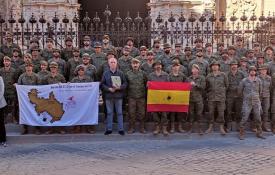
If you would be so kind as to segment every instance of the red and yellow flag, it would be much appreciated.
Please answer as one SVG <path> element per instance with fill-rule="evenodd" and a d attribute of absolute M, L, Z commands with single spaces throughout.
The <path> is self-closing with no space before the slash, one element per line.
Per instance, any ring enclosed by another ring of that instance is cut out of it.
<path fill-rule="evenodd" d="M 188 112 L 189 104 L 189 99 L 191 87 L 192 87 L 190 83 L 176 82 L 155 82 L 149 81 L 147 85 L 148 85 L 147 106 L 147 111 L 150 112 Z"/>

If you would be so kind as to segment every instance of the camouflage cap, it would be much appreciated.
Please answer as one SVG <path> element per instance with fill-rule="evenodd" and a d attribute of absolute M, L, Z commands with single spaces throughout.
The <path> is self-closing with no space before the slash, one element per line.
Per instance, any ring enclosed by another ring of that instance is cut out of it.
<path fill-rule="evenodd" d="M 249 72 L 252 71 L 257 71 L 257 68 L 254 66 L 249 66 Z"/>
<path fill-rule="evenodd" d="M 34 48 L 33 46 L 30 50 L 32 51 L 30 52 L 36 51 L 40 51 L 40 48 L 36 46 Z"/>
<path fill-rule="evenodd" d="M 6 37 L 12 37 L 13 35 L 13 33 L 9 31 L 6 32 Z"/>
<path fill-rule="evenodd" d="M 220 65 L 219 61 L 214 60 L 214 61 L 211 62 L 210 67 L 214 66 L 212 65 L 216 65 L 220 66 Z"/>
<path fill-rule="evenodd" d="M 31 61 L 27 61 L 25 64 L 25 67 L 29 67 L 29 66 L 33 67 L 33 63 Z"/>
<path fill-rule="evenodd" d="M 232 45 L 228 47 L 228 50 L 236 50 L 236 48 Z"/>
<path fill-rule="evenodd" d="M 82 56 L 83 60 L 85 58 L 91 59 L 90 55 L 88 53 L 84 53 Z"/>
<path fill-rule="evenodd" d="M 207 43 L 206 42 L 205 47 L 212 47 L 212 44 L 211 43 Z"/>
<path fill-rule="evenodd" d="M 42 60 L 41 62 L 40 60 L 40 65 L 48 65 L 48 62 L 44 60 Z"/>
<path fill-rule="evenodd" d="M 135 58 L 134 57 L 131 61 L 131 63 L 140 63 L 140 60 L 139 60 Z"/>
<path fill-rule="evenodd" d="M 32 38 L 30 41 L 30 43 L 35 43 L 39 44 L 39 42 L 38 38 Z"/>
<path fill-rule="evenodd" d="M 73 52 L 79 52 L 81 50 L 77 47 L 74 47 L 73 50 Z"/>
<path fill-rule="evenodd" d="M 11 61 L 11 58 L 7 56 L 4 56 L 3 60 L 6 60 Z"/>
<path fill-rule="evenodd" d="M 65 42 L 69 42 L 68 41 L 72 42 L 73 41 L 71 37 L 67 37 L 65 40 Z"/>
<path fill-rule="evenodd" d="M 126 40 L 126 42 L 130 41 L 134 42 L 134 38 L 132 37 L 128 37 Z"/>
<path fill-rule="evenodd" d="M 94 48 L 101 48 L 102 47 L 101 43 L 97 42 L 94 44 Z"/>
<path fill-rule="evenodd" d="M 186 46 L 184 50 L 185 52 L 188 51 L 192 51 L 191 47 L 187 46 Z"/>
<path fill-rule="evenodd" d="M 153 64 L 152 63 L 152 67 L 156 67 L 154 66 L 159 65 L 163 66 L 162 62 L 159 60 L 155 60 Z"/>
<path fill-rule="evenodd" d="M 266 64 L 262 64 L 264 65 L 259 66 L 258 70 L 268 70 L 268 65 Z"/>
<path fill-rule="evenodd" d="M 54 61 L 52 61 L 49 66 L 51 68 L 58 68 L 58 63 Z"/>
<path fill-rule="evenodd" d="M 164 49 L 171 48 L 171 45 L 169 43 L 165 43 L 163 46 Z"/>
<path fill-rule="evenodd" d="M 250 49 L 248 49 L 246 53 L 246 54 L 253 53 L 254 53 L 254 50 Z"/>
<path fill-rule="evenodd" d="M 230 63 L 230 65 L 238 65 L 238 64 L 237 60 L 232 60 Z"/>
<path fill-rule="evenodd" d="M 182 44 L 181 43 L 177 43 L 176 42 L 175 47 L 182 47 Z"/>
<path fill-rule="evenodd" d="M 240 57 L 242 58 L 238 61 L 241 62 L 247 62 L 247 58 L 245 57 Z"/>
<path fill-rule="evenodd" d="M 13 48 L 12 50 L 13 52 L 17 52 L 20 53 L 20 49 L 18 48 Z"/>
<path fill-rule="evenodd" d="M 108 50 L 106 56 L 111 55 L 115 56 L 116 55 L 114 51 L 113 50 L 109 50 L 109 52 Z"/>
<path fill-rule="evenodd" d="M 263 53 L 259 53 L 256 55 L 257 59 L 260 58 L 264 58 L 265 57 Z"/>
<path fill-rule="evenodd" d="M 79 65 L 75 68 L 74 73 L 76 75 L 77 75 L 79 70 L 85 70 L 85 67 L 83 65 Z"/>
<path fill-rule="evenodd" d="M 86 36 L 83 37 L 83 41 L 90 41 L 90 37 L 86 35 Z"/>
<path fill-rule="evenodd" d="M 145 46 L 141 46 L 140 49 L 140 51 L 146 51 L 147 49 L 147 47 Z"/>
<path fill-rule="evenodd" d="M 150 49 L 147 53 L 147 55 L 154 55 L 154 52 L 151 50 Z"/>
<path fill-rule="evenodd" d="M 194 65 L 193 63 L 192 68 L 194 68 L 200 71 L 200 69 L 199 65 L 195 64 Z"/>
<path fill-rule="evenodd" d="M 56 52 L 61 53 L 61 51 L 59 49 L 55 48 L 54 47 L 53 52 Z"/>
<path fill-rule="evenodd" d="M 176 66 L 180 66 L 180 64 L 179 60 L 175 59 L 172 61 L 172 65 L 173 67 Z"/>

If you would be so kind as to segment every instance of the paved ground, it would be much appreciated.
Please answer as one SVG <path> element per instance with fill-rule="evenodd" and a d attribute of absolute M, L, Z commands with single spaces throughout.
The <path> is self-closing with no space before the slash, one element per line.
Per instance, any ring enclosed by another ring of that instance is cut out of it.
<path fill-rule="evenodd" d="M 160 136 L 153 140 L 150 137 L 138 140 L 132 139 L 116 139 L 119 135 L 107 136 L 104 137 L 115 137 L 112 140 L 70 143 L 18 144 L 11 144 L 6 148 L 0 147 L 0 174 L 3 175 L 195 175 L 199 174 L 208 175 L 222 174 L 229 175 L 253 174 L 258 175 L 275 175 L 275 136 L 270 136 L 265 140 L 261 140 L 256 138 L 250 134 L 245 141 L 239 141 L 235 134 L 224 137 L 216 135 L 200 137 L 196 136 L 187 138 L 171 137 L 165 138 Z"/>

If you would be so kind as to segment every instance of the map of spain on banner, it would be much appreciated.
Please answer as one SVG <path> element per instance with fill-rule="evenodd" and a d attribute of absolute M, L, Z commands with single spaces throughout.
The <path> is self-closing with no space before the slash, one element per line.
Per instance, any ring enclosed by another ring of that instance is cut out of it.
<path fill-rule="evenodd" d="M 19 106 L 20 124 L 24 124 L 34 126 L 60 126 L 83 125 L 94 125 L 98 123 L 98 111 L 99 89 L 99 82 L 94 82 L 92 83 L 77 83 L 57 84 L 38 86 L 34 86 L 18 85 L 16 86 L 19 102 Z"/>
<path fill-rule="evenodd" d="M 188 112 L 189 104 L 189 99 L 191 87 L 192 87 L 190 83 L 172 82 L 151 82 L 151 81 L 147 83 L 148 87 L 147 109 L 148 112 Z"/>

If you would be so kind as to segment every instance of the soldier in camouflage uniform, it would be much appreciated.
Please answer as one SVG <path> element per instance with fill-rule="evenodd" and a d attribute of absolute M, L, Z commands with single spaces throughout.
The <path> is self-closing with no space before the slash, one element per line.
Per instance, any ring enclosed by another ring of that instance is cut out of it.
<path fill-rule="evenodd" d="M 242 37 L 237 37 L 236 42 L 236 47 L 235 45 L 236 50 L 236 53 L 237 57 L 241 58 L 242 57 L 246 55 L 247 49 L 244 48 L 244 42 Z"/>
<path fill-rule="evenodd" d="M 224 45 L 224 43 L 222 42 L 218 43 L 217 44 L 217 52 L 214 53 L 216 54 L 214 54 L 218 61 L 219 60 L 221 59 L 221 54 L 225 48 Z"/>
<path fill-rule="evenodd" d="M 245 76 L 246 77 L 248 77 L 248 69 L 247 64 L 246 57 L 242 57 L 239 61 L 239 66 L 238 70 L 242 72 Z"/>
<path fill-rule="evenodd" d="M 29 47 L 30 49 L 26 50 L 28 51 L 26 52 L 31 54 L 31 49 L 34 48 L 39 48 L 39 40 L 36 38 L 32 38 L 30 41 L 30 43 Z"/>
<path fill-rule="evenodd" d="M 262 83 L 262 92 L 260 95 L 261 104 L 262 108 L 262 122 L 263 120 L 262 127 L 263 131 L 271 132 L 269 131 L 272 131 L 268 128 L 271 128 L 268 126 L 269 114 L 270 102 L 270 98 L 271 82 L 272 84 L 271 78 L 268 74 L 267 76 L 268 65 L 265 64 L 258 68 L 259 72 L 260 73 L 258 77 L 259 77 Z"/>
<path fill-rule="evenodd" d="M 192 49 L 192 53 L 195 57 L 197 54 L 197 52 L 198 50 L 202 50 L 204 52 L 203 44 L 203 40 L 200 38 L 196 38 L 194 42 L 195 43 L 195 47 Z"/>
<path fill-rule="evenodd" d="M 84 65 L 78 65 L 75 69 L 74 75 L 75 74 L 76 76 L 70 81 L 73 83 L 83 83 L 92 82 L 92 80 L 89 76 L 85 75 L 85 69 Z M 94 134 L 95 132 L 95 127 L 93 126 L 75 126 L 74 129 L 74 133 L 78 133 L 82 132 L 83 129 L 85 129 L 87 133 L 89 133 Z"/>
<path fill-rule="evenodd" d="M 145 61 L 146 63 L 147 57 L 147 47 L 145 46 L 141 46 L 140 49 L 140 55 L 135 58 L 138 59 L 140 61 L 140 65 L 142 65 Z"/>
<path fill-rule="evenodd" d="M 180 63 L 180 58 L 178 56 L 174 56 L 176 57 L 173 57 L 172 62 L 174 61 L 179 62 L 180 66 L 179 64 L 179 71 L 186 76 L 187 74 L 188 76 L 188 72 L 187 68 L 186 68 L 182 65 Z M 173 64 L 171 65 L 169 65 L 166 70 L 165 70 L 168 74 L 172 72 Z"/>
<path fill-rule="evenodd" d="M 143 70 L 147 76 L 154 71 L 153 67 L 152 66 L 154 62 L 155 57 L 153 51 L 148 51 L 147 56 L 146 62 L 144 62 L 141 66 L 141 70 Z"/>
<path fill-rule="evenodd" d="M 240 58 L 236 56 L 236 50 L 234 46 L 229 46 L 228 49 L 228 55 L 230 60 L 235 60 L 239 61 L 240 59 Z"/>
<path fill-rule="evenodd" d="M 171 52 L 171 48 L 170 44 L 166 43 L 165 43 L 163 47 L 164 49 L 164 53 L 159 59 L 162 63 L 164 67 L 163 68 L 164 71 L 166 71 L 169 66 L 173 64 L 172 63 L 173 56 Z"/>
<path fill-rule="evenodd" d="M 128 37 L 126 40 L 126 45 L 129 46 L 130 50 L 130 53 L 129 53 L 131 57 L 135 58 L 136 57 L 140 55 L 139 49 L 135 47 L 134 46 L 134 38 L 132 37 Z"/>
<path fill-rule="evenodd" d="M 100 79 L 98 78 L 97 77 L 97 70 L 95 66 L 91 64 L 91 60 L 90 56 L 86 53 L 85 54 L 84 53 L 82 57 L 83 63 L 84 64 L 82 64 L 85 69 L 85 75 L 89 77 L 90 77 L 90 78 L 92 82 Z"/>
<path fill-rule="evenodd" d="M 182 44 L 178 43 L 175 44 L 175 49 L 173 53 L 173 56 L 176 57 L 177 57 L 181 60 L 183 60 L 184 56 L 184 54 L 182 50 Z"/>
<path fill-rule="evenodd" d="M 66 77 L 68 81 L 71 81 L 75 76 L 74 71 L 75 73 L 75 69 L 78 65 L 82 64 L 82 58 L 80 58 L 80 53 L 79 48 L 73 48 L 73 57 L 69 59 L 67 63 L 66 64 Z"/>
<path fill-rule="evenodd" d="M 190 82 L 192 86 L 191 92 L 190 92 L 189 111 L 189 115 L 190 129 L 191 133 L 193 129 L 193 126 L 197 124 L 198 132 L 201 136 L 203 133 L 201 125 L 201 121 L 203 112 L 204 103 L 203 105 L 203 95 L 205 88 L 206 84 L 205 77 L 199 74 L 200 69 L 199 66 L 195 64 L 192 65 L 192 69 L 191 71 L 192 73 L 190 77 L 188 77 L 188 82 Z"/>
<path fill-rule="evenodd" d="M 129 71 L 131 70 L 131 61 L 133 58 L 134 57 L 130 56 L 130 51 L 131 51 L 129 47 L 130 46 L 125 46 L 123 50 L 123 56 L 118 59 L 119 70 L 120 70 L 125 74 Z"/>
<path fill-rule="evenodd" d="M 274 50 L 271 46 L 267 46 L 264 50 L 265 58 L 265 63 L 267 63 L 271 61 L 273 61 L 274 55 Z"/>
<path fill-rule="evenodd" d="M 268 71 L 269 75 L 273 75 L 275 72 L 275 56 L 273 56 L 272 61 L 271 60 L 268 64 Z"/>
<path fill-rule="evenodd" d="M 239 123 L 241 119 L 241 115 L 242 97 L 240 96 L 238 96 L 238 88 L 240 83 L 245 77 L 245 75 L 239 70 L 238 69 L 238 63 L 236 60 L 232 60 L 230 64 L 230 72 L 227 73 L 228 80 L 229 84 L 226 95 L 227 95 L 226 102 L 226 120 L 225 118 L 226 124 L 226 128 L 227 132 L 231 131 L 232 129 L 232 121 L 234 120 Z M 233 119 L 233 109 L 235 109 L 234 116 L 235 116 Z"/>
<path fill-rule="evenodd" d="M 200 68 L 200 74 L 204 76 L 206 76 L 208 74 L 209 70 L 208 71 L 209 67 L 209 63 L 203 58 L 203 51 L 201 49 L 197 49 L 196 51 L 197 55 L 196 53 L 196 58 L 190 62 L 188 66 L 188 71 L 190 75 L 191 69 L 193 64 L 197 64 Z"/>
<path fill-rule="evenodd" d="M 211 43 L 206 43 L 205 46 L 205 50 L 204 59 L 210 63 L 215 60 L 217 60 L 217 59 L 214 54 L 213 51 L 213 47 Z"/>
<path fill-rule="evenodd" d="M 95 42 L 95 53 L 91 55 L 91 64 L 92 64 L 96 67 L 97 71 L 104 63 L 107 63 L 106 55 L 103 51 L 102 53 L 102 48 L 101 44 L 97 42 L 96 44 Z"/>
<path fill-rule="evenodd" d="M 30 62 L 26 62 L 25 65 L 25 73 L 24 73 L 21 75 L 20 76 L 17 83 L 19 84 L 17 85 L 38 85 L 39 83 L 39 79 L 38 75 L 33 72 L 33 64 Z M 22 135 L 27 134 L 28 134 L 28 127 L 27 125 L 23 125 L 23 128 Z M 41 130 L 40 132 L 40 127 L 35 127 L 36 129 L 36 134 L 40 134 Z"/>
<path fill-rule="evenodd" d="M 34 65 L 34 70 L 32 70 L 36 73 L 39 71 L 40 67 L 40 62 L 45 59 L 41 57 L 40 54 L 40 49 L 37 47 L 33 47 L 30 49 L 32 57 L 32 62 Z"/>
<path fill-rule="evenodd" d="M 139 129 L 140 133 L 146 133 L 145 128 L 145 106 L 146 104 L 145 100 L 146 94 L 146 85 L 147 79 L 145 73 L 141 70 L 140 69 L 140 60 L 133 58 L 131 61 L 131 65 L 132 69 L 126 73 L 126 79 L 128 83 L 128 105 L 129 121 L 128 134 L 131 134 L 135 132 L 135 126 L 137 118 L 138 117 L 140 117 L 140 125 Z"/>
<path fill-rule="evenodd" d="M 231 61 L 228 55 L 228 51 L 226 50 L 225 49 L 222 53 L 221 58 L 220 62 L 219 60 L 221 66 L 220 69 L 221 72 L 228 73 L 230 70 L 230 64 L 232 60 Z"/>
<path fill-rule="evenodd" d="M 155 128 L 153 132 L 154 135 L 158 135 L 160 132 L 162 126 L 162 132 L 164 136 L 166 136 L 170 133 L 167 132 L 167 127 L 168 123 L 167 114 L 166 112 L 152 112 L 153 119 L 155 123 Z M 156 60 L 153 65 L 154 69 L 154 72 L 150 73 L 148 77 L 148 81 L 166 82 L 170 81 L 169 80 L 169 76 L 166 72 L 162 71 L 163 66 L 161 62 L 162 61 Z"/>
<path fill-rule="evenodd" d="M 40 62 L 40 70 L 37 74 L 39 78 L 40 82 L 39 84 L 45 84 L 44 82 L 46 77 L 51 74 L 50 73 L 48 70 L 48 62 L 43 60 Z"/>
<path fill-rule="evenodd" d="M 185 47 L 184 52 L 184 58 L 183 56 L 182 60 L 180 60 L 182 65 L 183 65 L 187 70 L 190 63 L 194 58 L 192 54 L 191 47 L 187 47 L 189 46 Z M 188 74 L 189 76 L 189 71 Z"/>
<path fill-rule="evenodd" d="M 83 40 L 83 44 L 84 44 L 83 48 L 80 49 L 80 56 L 82 57 L 84 53 L 86 53 L 90 55 L 94 54 L 94 50 L 91 46 L 91 44 L 90 37 L 88 36 L 84 36 Z"/>
<path fill-rule="evenodd" d="M 169 81 L 172 82 L 185 82 L 187 78 L 180 70 L 180 63 L 179 59 L 174 59 L 172 63 L 172 69 L 170 74 L 169 75 Z M 178 121 L 178 125 L 177 129 L 179 133 L 185 132 L 182 127 L 183 126 L 184 118 L 184 113 L 176 112 L 172 112 L 169 114 L 170 118 L 171 126 L 170 133 L 174 133 L 175 131 L 175 124 L 176 120 Z"/>
<path fill-rule="evenodd" d="M 247 50 L 246 55 L 248 67 L 251 66 L 255 66 L 257 64 L 257 60 L 252 49 L 248 49 L 250 50 Z"/>
<path fill-rule="evenodd" d="M 109 35 L 104 35 L 103 37 L 102 44 L 103 42 L 102 48 L 102 52 L 106 54 L 109 52 L 111 52 L 116 56 L 117 56 L 117 52 L 116 48 L 112 45 L 111 46 L 110 39 Z"/>
<path fill-rule="evenodd" d="M 0 52 L 4 54 L 6 56 L 12 57 L 13 53 L 13 49 L 15 49 L 15 48 L 19 50 L 19 55 L 21 58 L 22 54 L 20 48 L 17 44 L 13 43 L 13 34 L 10 32 L 6 32 L 5 39 L 5 43 L 1 46 L 0 47 Z"/>
<path fill-rule="evenodd" d="M 60 50 L 58 49 L 53 49 L 53 58 L 49 60 L 48 59 L 48 63 L 55 62 L 58 64 L 58 70 L 60 74 L 64 76 L 66 73 L 66 64 L 65 60 L 63 60 L 60 56 Z"/>
<path fill-rule="evenodd" d="M 5 115 L 3 116 L 8 116 L 9 113 L 11 113 L 13 120 L 14 123 L 18 123 L 19 122 L 18 109 L 18 104 L 16 96 L 16 91 L 15 86 L 14 86 L 17 81 L 18 78 L 17 73 L 15 69 L 11 67 L 11 58 L 7 56 L 5 56 L 3 60 L 4 67 L 0 69 L 0 75 L 3 79 L 5 87 L 4 96 L 7 102 L 7 106 L 8 105 L 4 110 Z"/>
<path fill-rule="evenodd" d="M 165 52 L 161 49 L 160 44 L 160 40 L 159 39 L 155 39 L 153 43 L 153 47 L 152 50 L 154 54 L 156 59 L 160 59 L 164 53 Z"/>
<path fill-rule="evenodd" d="M 252 111 L 253 113 L 253 117 L 255 121 L 257 129 L 256 136 L 263 139 L 266 138 L 262 135 L 261 120 L 261 106 L 260 95 L 262 92 L 262 84 L 261 80 L 257 77 L 256 76 L 256 72 L 257 70 L 255 66 L 251 66 L 250 68 L 249 66 L 249 75 L 248 77 L 243 79 L 240 84 L 238 90 L 238 95 L 243 97 L 242 114 L 242 119 L 240 123 L 240 128 L 239 139 L 242 140 L 244 139 L 245 129 L 245 125 L 251 113 Z"/>
<path fill-rule="evenodd" d="M 212 132 L 215 119 L 214 114 L 215 114 L 215 110 L 217 110 L 218 114 L 216 121 L 220 126 L 220 131 L 222 135 L 225 135 L 226 133 L 224 129 L 224 122 L 225 124 L 224 115 L 225 109 L 226 93 L 228 86 L 228 79 L 225 73 L 222 72 L 218 69 L 220 69 L 220 65 L 218 61 L 213 61 L 210 66 L 212 72 L 207 75 L 206 80 L 206 89 L 208 101 L 209 113 L 209 126 L 207 130 L 206 129 L 206 133 L 208 133 Z"/>
<path fill-rule="evenodd" d="M 53 58 L 53 52 L 54 48 L 53 43 L 53 39 L 51 38 L 47 38 L 46 43 L 46 47 L 42 50 L 41 55 L 46 61 L 47 61 Z"/>
<path fill-rule="evenodd" d="M 20 50 L 18 48 L 14 48 L 13 51 L 13 56 L 11 57 L 12 61 L 12 67 L 16 69 L 17 70 L 18 69 L 20 65 L 24 64 L 24 63 L 23 59 L 19 56 Z"/>
<path fill-rule="evenodd" d="M 260 43 L 256 42 L 254 43 L 253 44 L 253 50 L 255 55 L 262 53 L 261 52 L 261 47 Z"/>
<path fill-rule="evenodd" d="M 24 59 L 24 64 L 20 65 L 17 69 L 17 72 L 18 76 L 19 76 L 24 73 L 26 69 L 25 70 L 25 66 L 28 62 L 32 62 L 32 58 L 31 54 L 27 53 L 25 55 L 24 53 L 23 61 Z M 34 66 L 33 68 L 33 73 L 34 71 Z"/>
<path fill-rule="evenodd" d="M 256 66 L 255 64 L 256 68 L 258 68 L 265 64 L 264 57 L 265 56 L 261 53 L 260 53 L 256 55 L 257 61 Z"/>
<path fill-rule="evenodd" d="M 73 57 L 73 41 L 71 37 L 67 37 L 65 40 L 65 47 L 66 48 L 62 49 L 61 54 L 61 58 L 67 62 L 69 59 Z"/>
<path fill-rule="evenodd" d="M 58 63 L 57 63 L 53 61 L 51 61 L 49 66 L 50 68 L 50 73 L 49 75 L 45 77 L 44 81 L 43 81 L 45 85 L 61 83 L 66 83 L 65 77 L 61 74 L 59 73 L 58 68 Z M 61 134 L 65 134 L 66 133 L 64 127 L 56 127 L 60 131 L 57 131 Z M 50 134 L 54 133 L 54 127 L 50 127 L 48 131 L 47 130 L 46 134 Z"/>

